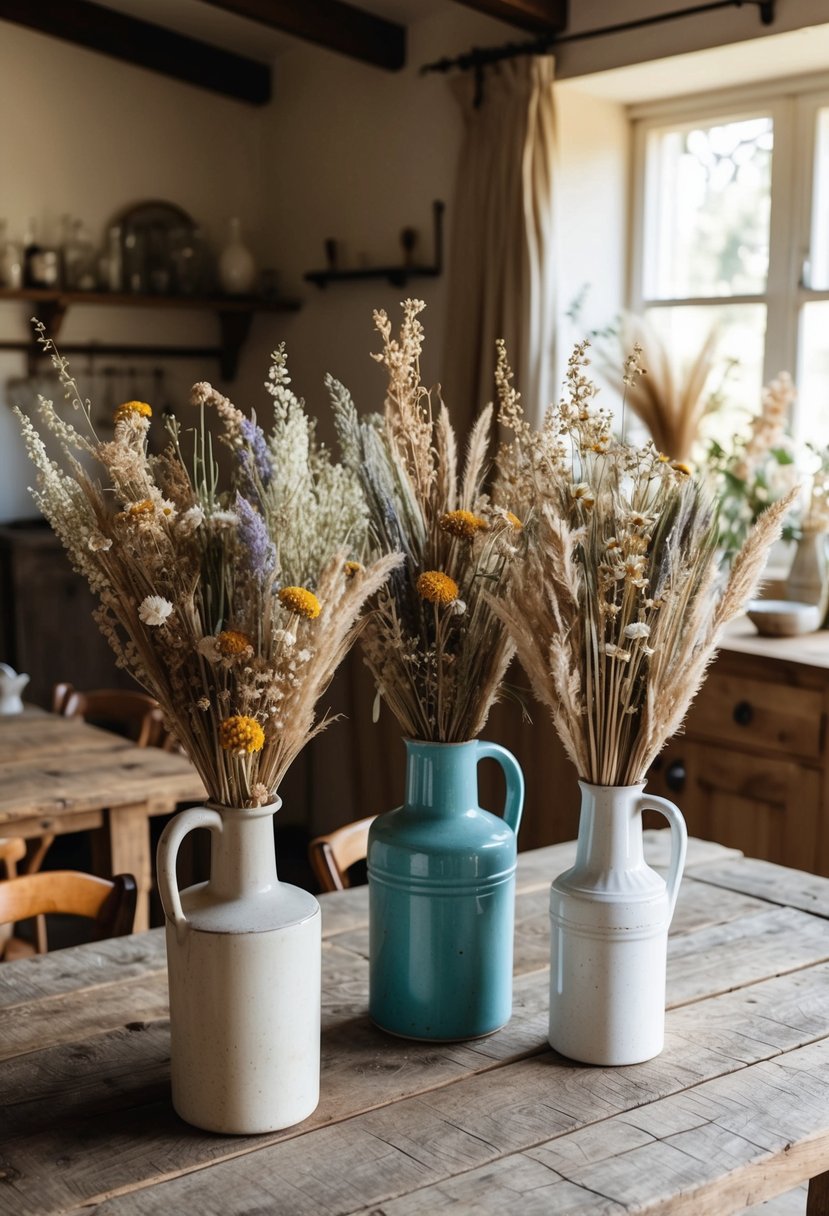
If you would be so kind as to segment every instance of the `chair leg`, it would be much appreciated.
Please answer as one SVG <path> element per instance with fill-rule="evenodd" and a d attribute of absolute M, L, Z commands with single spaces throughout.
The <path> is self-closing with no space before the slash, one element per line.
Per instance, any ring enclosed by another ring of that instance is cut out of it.
<path fill-rule="evenodd" d="M 34 873 L 39 871 L 45 856 L 55 839 L 54 834 L 48 834 L 39 838 L 35 848 L 26 864 L 26 873 Z M 45 954 L 48 950 L 47 932 L 45 916 L 40 915 L 35 918 L 35 937 L 36 953 Z"/>

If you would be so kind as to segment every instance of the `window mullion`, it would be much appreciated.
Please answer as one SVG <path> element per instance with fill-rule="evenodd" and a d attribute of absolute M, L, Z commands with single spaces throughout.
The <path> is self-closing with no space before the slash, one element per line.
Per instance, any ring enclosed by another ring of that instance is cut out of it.
<path fill-rule="evenodd" d="M 772 107 L 774 130 L 771 183 L 771 206 L 769 240 L 768 302 L 763 377 L 764 383 L 768 383 L 785 369 L 795 375 L 797 355 L 797 287 L 800 275 L 801 239 L 799 183 L 796 179 L 798 165 L 803 158 L 802 135 L 796 122 L 795 104 L 793 98 L 779 98 Z"/>

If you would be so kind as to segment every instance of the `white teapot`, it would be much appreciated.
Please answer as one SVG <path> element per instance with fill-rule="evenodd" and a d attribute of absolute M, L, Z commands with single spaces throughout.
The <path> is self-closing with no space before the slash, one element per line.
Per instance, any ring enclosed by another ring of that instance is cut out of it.
<path fill-rule="evenodd" d="M 23 704 L 21 694 L 31 678 L 26 674 L 18 674 L 8 665 L 0 662 L 0 715 L 11 715 L 23 712 Z"/>

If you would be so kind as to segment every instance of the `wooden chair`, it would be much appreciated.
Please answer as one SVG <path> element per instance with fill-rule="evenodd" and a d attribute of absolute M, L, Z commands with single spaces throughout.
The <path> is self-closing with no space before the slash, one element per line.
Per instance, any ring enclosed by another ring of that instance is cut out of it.
<path fill-rule="evenodd" d="M 323 892 L 342 890 L 350 886 L 348 871 L 351 866 L 366 857 L 369 829 L 375 815 L 344 826 L 330 833 L 316 837 L 309 843 L 309 861 Z"/>
<path fill-rule="evenodd" d="M 134 878 L 127 874 L 118 875 L 111 881 L 77 871 L 55 871 L 19 876 L 0 883 L 0 924 L 12 923 L 49 914 L 75 915 L 95 920 L 94 939 L 129 935 L 133 929 L 137 890 Z M 38 944 L 38 953 L 44 953 L 48 947 L 45 942 Z"/>
<path fill-rule="evenodd" d="M 3 865 L 5 879 L 16 878 L 17 870 L 17 863 L 25 858 L 26 850 L 26 841 L 20 837 L 0 837 L 0 861 Z M 13 939 L 13 925 L 0 925 L 0 959 Z"/>
<path fill-rule="evenodd" d="M 160 709 L 156 700 L 144 692 L 131 690 L 109 689 L 81 691 L 66 682 L 54 685 L 52 711 L 66 717 L 80 717 L 89 722 L 129 738 L 139 746 L 163 746 L 166 734 Z"/>

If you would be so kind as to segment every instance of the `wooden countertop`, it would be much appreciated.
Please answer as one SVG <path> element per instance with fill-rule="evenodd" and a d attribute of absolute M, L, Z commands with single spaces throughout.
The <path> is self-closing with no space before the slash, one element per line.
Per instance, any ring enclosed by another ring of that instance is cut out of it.
<path fill-rule="evenodd" d="M 814 668 L 829 669 L 829 629 L 793 637 L 762 637 L 748 618 L 741 618 L 727 629 L 720 644 L 720 651 L 746 654 L 755 657 L 784 661 Z"/>

